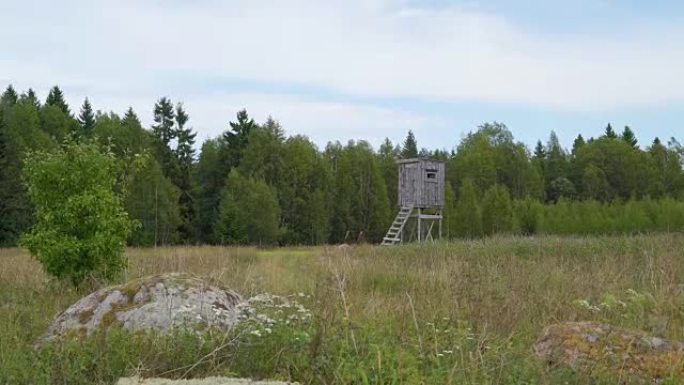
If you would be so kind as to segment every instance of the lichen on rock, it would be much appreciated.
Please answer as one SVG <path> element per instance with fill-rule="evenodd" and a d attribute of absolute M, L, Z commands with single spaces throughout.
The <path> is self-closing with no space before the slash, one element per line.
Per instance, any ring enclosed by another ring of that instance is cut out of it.
<path fill-rule="evenodd" d="M 684 376 L 684 344 L 652 336 L 642 331 L 616 327 L 605 323 L 585 322 L 568 322 L 548 326 L 534 345 L 535 354 L 551 367 L 568 367 L 576 371 L 602 373 L 612 373 L 650 379 Z"/>
<path fill-rule="evenodd" d="M 46 341 L 69 334 L 89 335 L 98 330 L 105 330 L 114 326 L 131 331 L 140 331 L 153 330 L 162 334 L 178 328 L 199 331 L 211 329 L 228 330 L 238 322 L 240 306 L 244 301 L 239 294 L 218 284 L 207 281 L 189 274 L 173 273 L 146 277 L 134 280 L 122 285 L 108 287 L 89 294 L 58 315 L 41 340 Z"/>

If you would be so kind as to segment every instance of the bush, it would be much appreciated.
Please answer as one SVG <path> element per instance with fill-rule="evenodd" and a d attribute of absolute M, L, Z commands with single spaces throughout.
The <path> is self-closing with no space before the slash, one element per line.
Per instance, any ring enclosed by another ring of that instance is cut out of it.
<path fill-rule="evenodd" d="M 131 230 L 132 224 L 123 208 L 121 196 L 115 190 L 121 169 L 114 155 L 107 150 L 103 151 L 94 143 L 79 144 L 68 142 L 56 152 L 37 151 L 29 154 L 25 162 L 24 171 L 29 197 L 35 208 L 36 222 L 30 233 L 24 235 L 22 243 L 41 263 L 47 273 L 60 279 L 68 279 L 76 286 L 87 278 L 98 279 L 112 279 L 126 266 L 123 252 L 125 241 Z"/>

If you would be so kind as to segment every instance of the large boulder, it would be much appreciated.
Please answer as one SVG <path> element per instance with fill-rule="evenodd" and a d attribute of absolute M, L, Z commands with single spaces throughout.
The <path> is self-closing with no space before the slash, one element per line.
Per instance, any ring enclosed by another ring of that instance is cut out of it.
<path fill-rule="evenodd" d="M 591 322 L 568 322 L 548 326 L 534 345 L 535 354 L 551 367 L 568 367 L 577 371 L 603 374 L 612 373 L 621 377 L 634 376 L 638 378 L 655 379 L 674 377 L 678 378 L 684 374 L 684 344 L 663 339 L 638 330 L 615 327 L 608 324 Z"/>
<path fill-rule="evenodd" d="M 46 341 L 69 334 L 86 335 L 115 326 L 131 331 L 140 331 L 153 330 L 163 334 L 178 328 L 185 328 L 195 331 L 201 331 L 213 328 L 224 330 L 230 329 L 238 320 L 241 306 L 244 302 L 239 294 L 218 284 L 210 282 L 188 274 L 173 273 L 140 278 L 121 285 L 108 287 L 92 293 L 81 299 L 57 316 L 41 340 Z"/>

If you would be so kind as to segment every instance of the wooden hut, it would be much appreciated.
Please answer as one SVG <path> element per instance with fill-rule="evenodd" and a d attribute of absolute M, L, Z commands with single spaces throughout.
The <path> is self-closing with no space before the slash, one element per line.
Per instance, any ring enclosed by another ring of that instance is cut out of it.
<path fill-rule="evenodd" d="M 445 162 L 428 159 L 406 159 L 398 161 L 398 200 L 399 212 L 383 240 L 382 245 L 392 245 L 415 239 L 420 242 L 433 238 L 432 233 L 434 225 L 438 224 L 438 234 L 441 238 L 441 233 L 445 195 Z"/>

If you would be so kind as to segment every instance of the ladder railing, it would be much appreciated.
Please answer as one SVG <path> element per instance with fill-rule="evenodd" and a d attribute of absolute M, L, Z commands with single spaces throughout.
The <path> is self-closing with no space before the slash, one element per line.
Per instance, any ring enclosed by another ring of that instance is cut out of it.
<path fill-rule="evenodd" d="M 402 242 L 401 236 L 403 229 L 407 222 L 413 210 L 413 206 L 402 206 L 399 211 L 382 242 L 382 245 L 395 245 Z"/>

